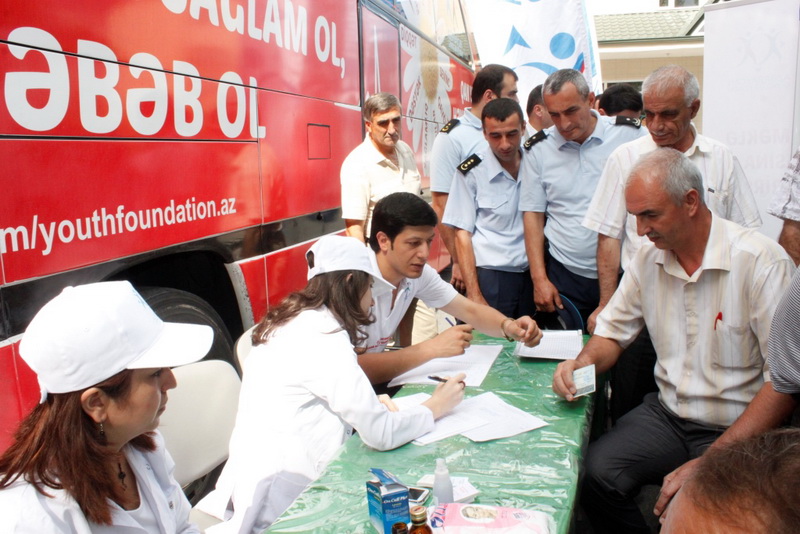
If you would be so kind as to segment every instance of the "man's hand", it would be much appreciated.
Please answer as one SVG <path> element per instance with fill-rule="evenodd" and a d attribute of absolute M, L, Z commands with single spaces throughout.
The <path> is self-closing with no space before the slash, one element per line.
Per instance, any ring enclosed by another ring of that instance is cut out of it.
<path fill-rule="evenodd" d="M 599 305 L 590 315 L 587 320 L 587 330 L 589 334 L 593 334 L 595 329 L 596 325 L 597 316 L 601 313 L 605 306 L 606 305 Z"/>
<path fill-rule="evenodd" d="M 574 400 L 574 395 L 577 391 L 573 379 L 573 371 L 587 365 L 576 360 L 570 359 L 559 363 L 554 374 L 552 388 L 555 393 L 569 401 Z"/>
<path fill-rule="evenodd" d="M 557 289 L 548 279 L 537 281 L 534 282 L 534 302 L 538 311 L 550 312 L 554 312 L 556 308 L 563 309 L 563 305 Z"/>
<path fill-rule="evenodd" d="M 428 345 L 428 349 L 434 354 L 433 358 L 442 357 L 448 357 L 463 354 L 465 349 L 469 347 L 473 337 L 472 333 L 473 327 L 468 324 L 454 326 L 442 332 L 432 339 L 424 342 Z"/>
<path fill-rule="evenodd" d="M 696 458 L 685 463 L 664 477 L 661 490 L 657 501 L 654 508 L 654 514 L 660 517 L 661 523 L 665 519 L 667 506 L 673 497 L 677 492 L 692 475 L 696 469 L 700 458 Z"/>
<path fill-rule="evenodd" d="M 464 294 L 466 290 L 466 286 L 463 277 L 461 273 L 461 269 L 458 262 L 453 262 L 451 270 L 451 279 L 450 283 L 459 293 Z"/>
<path fill-rule="evenodd" d="M 505 331 L 507 335 L 529 347 L 537 346 L 542 338 L 542 333 L 537 324 L 530 316 L 523 316 L 513 321 L 506 321 L 505 327 Z"/>

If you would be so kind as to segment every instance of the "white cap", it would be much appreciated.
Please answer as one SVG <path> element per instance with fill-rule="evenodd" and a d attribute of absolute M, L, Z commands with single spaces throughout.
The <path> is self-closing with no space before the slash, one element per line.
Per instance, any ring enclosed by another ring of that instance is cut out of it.
<path fill-rule="evenodd" d="M 313 254 L 313 267 L 310 261 L 307 278 L 309 280 L 318 275 L 332 272 L 350 270 L 362 271 L 370 275 L 373 280 L 372 290 L 373 298 L 395 289 L 393 285 L 383 279 L 377 267 L 372 264 L 370 251 L 366 245 L 356 238 L 336 235 L 328 235 L 318 240 L 308 251 Z"/>
<path fill-rule="evenodd" d="M 207 325 L 164 323 L 127 281 L 96 283 L 66 288 L 39 311 L 26 330 L 20 345 L 21 357 L 37 375 L 43 403 L 49 393 L 65 393 L 82 390 L 99 383 L 126 369 L 173 367 L 197 361 L 207 353 L 213 340 L 213 330 Z"/>

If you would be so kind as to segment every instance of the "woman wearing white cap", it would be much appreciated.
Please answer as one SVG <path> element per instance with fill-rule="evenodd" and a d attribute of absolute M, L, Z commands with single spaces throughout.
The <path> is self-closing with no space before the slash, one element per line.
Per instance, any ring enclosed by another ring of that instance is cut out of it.
<path fill-rule="evenodd" d="M 67 288 L 39 311 L 26 331 L 20 345 L 21 357 L 36 372 L 42 395 L 40 404 L 23 420 L 15 436 L 15 442 L 0 458 L 0 533 L 176 533 L 199 532 L 188 520 L 190 505 L 172 474 L 174 464 L 156 427 L 168 401 L 166 392 L 177 384 L 170 368 L 199 360 L 208 351 L 214 335 L 208 326 L 161 322 L 128 282 L 107 282 Z"/>
<path fill-rule="evenodd" d="M 321 472 L 344 441 L 356 430 L 366 445 L 379 450 L 395 448 L 433 429 L 435 419 L 451 410 L 463 397 L 462 374 L 440 385 L 426 403 L 394 413 L 378 400 L 366 376 L 358 365 L 354 348 L 365 335 L 362 328 L 371 322 L 370 313 L 372 294 L 393 289 L 372 266 L 365 245 L 351 237 L 327 236 L 315 243 L 307 254 L 309 282 L 305 289 L 289 296 L 278 306 L 270 311 L 253 333 L 254 347 L 244 364 L 244 375 L 236 424 L 230 444 L 230 458 L 214 490 L 197 507 L 228 522 L 209 528 L 207 532 L 259 532 L 270 525 Z"/>

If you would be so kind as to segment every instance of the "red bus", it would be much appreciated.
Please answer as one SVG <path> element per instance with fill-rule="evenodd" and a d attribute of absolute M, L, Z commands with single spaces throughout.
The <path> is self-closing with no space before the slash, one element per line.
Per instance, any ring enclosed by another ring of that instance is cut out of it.
<path fill-rule="evenodd" d="M 382 90 L 399 94 L 404 108 L 404 138 L 414 149 L 427 176 L 429 148 L 439 127 L 469 105 L 473 58 L 460 2 L 449 0 L 75 0 L 71 1 L 4 2 L 0 10 L 0 160 L 0 385 L 0 452 L 8 446 L 15 426 L 39 399 L 36 378 L 17 355 L 18 341 L 35 312 L 65 286 L 103 280 L 130 279 L 163 318 L 212 324 L 217 334 L 212 356 L 232 361 L 232 342 L 286 294 L 306 284 L 303 254 L 312 239 L 341 231 L 339 169 L 344 157 L 364 138 L 360 107 L 366 96 Z M 448 259 L 445 252 L 431 260 L 441 268 Z"/>

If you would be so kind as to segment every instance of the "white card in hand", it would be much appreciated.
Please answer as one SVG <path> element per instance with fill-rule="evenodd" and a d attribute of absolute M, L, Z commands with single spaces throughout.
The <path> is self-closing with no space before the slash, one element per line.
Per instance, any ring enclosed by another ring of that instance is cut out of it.
<path fill-rule="evenodd" d="M 573 381 L 577 390 L 577 391 L 574 395 L 575 398 L 595 392 L 596 388 L 595 365 L 591 363 L 591 365 L 578 369 L 573 372 Z"/>

